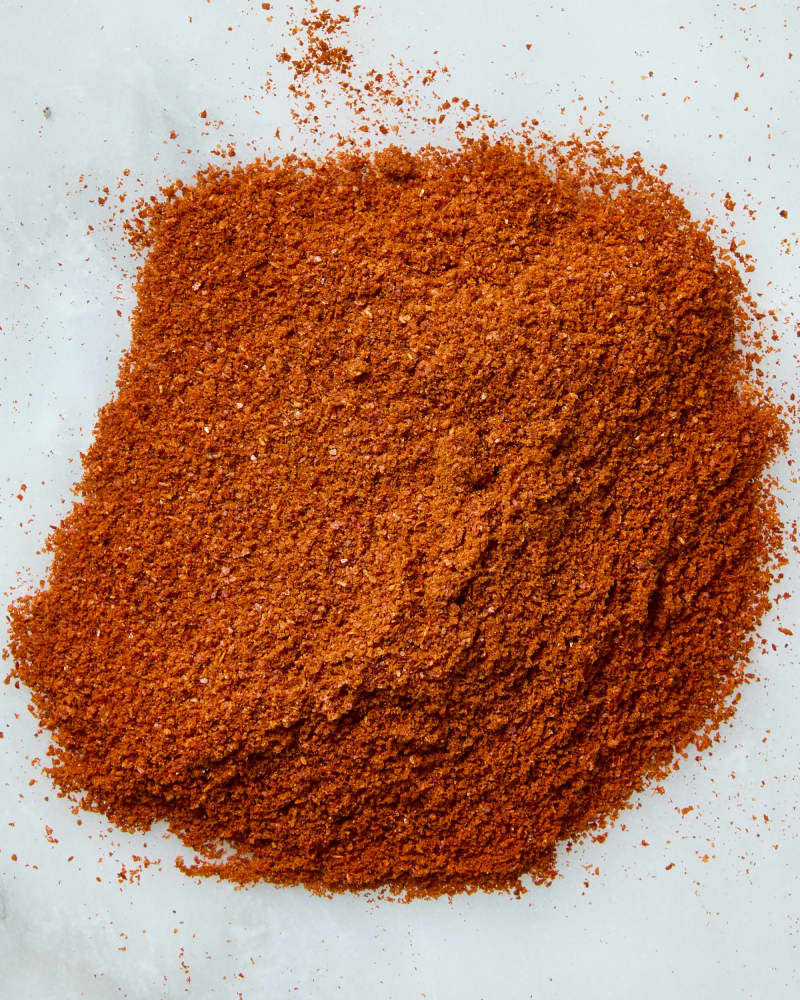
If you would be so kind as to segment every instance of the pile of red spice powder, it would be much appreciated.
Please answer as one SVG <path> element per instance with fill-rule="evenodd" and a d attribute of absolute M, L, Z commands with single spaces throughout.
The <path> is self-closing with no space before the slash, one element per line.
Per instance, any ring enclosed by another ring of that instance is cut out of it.
<path fill-rule="evenodd" d="M 142 209 L 131 238 L 144 251 L 130 348 L 121 367 L 116 398 L 101 411 L 74 509 L 49 539 L 54 560 L 45 586 L 10 610 L 14 676 L 30 688 L 40 721 L 53 733 L 52 774 L 59 787 L 128 829 L 163 820 L 198 854 L 192 872 L 334 890 L 384 886 L 419 894 L 516 886 L 522 874 L 552 878 L 557 842 L 601 826 L 693 740 L 702 747 L 730 712 L 779 553 L 781 532 L 764 470 L 786 440 L 781 418 L 752 382 L 737 344 L 751 321 L 742 281 L 678 198 L 638 163 L 575 144 L 558 158 L 511 141 L 467 141 L 459 149 L 340 154 L 316 162 L 295 158 L 206 171 Z"/>

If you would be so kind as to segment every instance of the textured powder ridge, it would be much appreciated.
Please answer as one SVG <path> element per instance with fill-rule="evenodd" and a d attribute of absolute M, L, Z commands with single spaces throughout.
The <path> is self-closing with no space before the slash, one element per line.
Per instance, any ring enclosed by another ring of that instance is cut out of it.
<path fill-rule="evenodd" d="M 144 252 L 130 349 L 122 363 L 116 397 L 101 410 L 74 509 L 49 539 L 55 557 L 45 586 L 10 610 L 14 676 L 30 688 L 40 721 L 53 732 L 52 773 L 59 787 L 128 828 L 164 819 L 198 855 L 189 871 L 332 890 L 383 886 L 414 893 L 513 887 L 524 873 L 550 879 L 558 841 L 598 827 L 693 740 L 702 748 L 731 709 L 779 552 L 780 528 L 764 472 L 786 438 L 779 416 L 752 383 L 735 338 L 747 336 L 748 312 L 741 280 L 677 197 L 638 163 L 575 144 L 556 157 L 510 141 L 467 141 L 458 149 L 273 161 L 206 171 L 143 209 L 131 237 Z"/>

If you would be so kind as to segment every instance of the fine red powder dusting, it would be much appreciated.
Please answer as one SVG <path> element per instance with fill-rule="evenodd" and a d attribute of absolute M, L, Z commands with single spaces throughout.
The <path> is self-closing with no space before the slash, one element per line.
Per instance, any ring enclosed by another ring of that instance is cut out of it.
<path fill-rule="evenodd" d="M 351 16 L 342 13 L 338 3 L 334 13 L 311 0 L 301 0 L 289 8 L 291 19 L 284 32 L 285 44 L 277 54 L 277 63 L 287 67 L 286 94 L 292 122 L 304 139 L 322 139 L 326 149 L 334 139 L 338 146 L 347 146 L 364 152 L 387 136 L 397 136 L 401 128 L 410 136 L 426 135 L 430 139 L 443 125 L 458 138 L 494 131 L 500 124 L 472 100 L 441 92 L 440 87 L 450 76 L 448 68 L 437 61 L 429 68 L 412 67 L 394 55 L 382 69 L 354 60 L 349 34 L 357 18 L 365 16 L 361 5 L 354 5 Z M 268 72 L 264 88 L 268 93 L 277 90 L 272 74 Z"/>
<path fill-rule="evenodd" d="M 780 547 L 780 526 L 763 472 L 786 440 L 780 417 L 750 380 L 735 341 L 746 334 L 750 313 L 739 276 L 664 184 L 630 161 L 576 143 L 556 154 L 509 142 L 468 141 L 454 151 L 355 153 L 313 161 L 296 158 L 207 171 L 142 209 L 130 237 L 146 254 L 138 279 L 132 343 L 121 368 L 116 399 L 102 408 L 80 486 L 82 500 L 49 539 L 54 558 L 46 586 L 10 610 L 14 676 L 30 687 L 40 721 L 53 732 L 53 778 L 126 828 L 164 819 L 199 856 L 191 872 L 336 890 L 382 886 L 418 894 L 516 886 L 521 875 L 552 878 L 556 843 L 602 824 L 693 739 L 701 748 L 731 710 Z"/>

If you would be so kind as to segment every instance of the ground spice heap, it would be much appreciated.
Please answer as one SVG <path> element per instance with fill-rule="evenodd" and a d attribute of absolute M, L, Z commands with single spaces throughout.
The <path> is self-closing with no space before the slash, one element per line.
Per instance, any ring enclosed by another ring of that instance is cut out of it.
<path fill-rule="evenodd" d="M 122 364 L 116 398 L 100 411 L 75 508 L 52 535 L 53 566 L 43 589 L 13 605 L 10 635 L 16 678 L 30 687 L 40 720 L 53 733 L 52 774 L 59 787 L 128 828 L 164 819 L 198 855 L 191 871 L 335 890 L 385 886 L 422 893 L 514 886 L 522 873 L 551 878 L 557 842 L 598 827 L 693 740 L 704 746 L 730 709 L 774 568 L 781 532 L 763 472 L 785 440 L 778 414 L 751 383 L 735 343 L 749 322 L 741 281 L 677 198 L 637 163 L 577 146 L 546 163 L 535 147 L 509 142 L 466 142 L 459 150 L 340 155 L 316 162 L 295 158 L 206 171 L 143 209 L 131 237 L 144 252 L 130 349 Z"/>

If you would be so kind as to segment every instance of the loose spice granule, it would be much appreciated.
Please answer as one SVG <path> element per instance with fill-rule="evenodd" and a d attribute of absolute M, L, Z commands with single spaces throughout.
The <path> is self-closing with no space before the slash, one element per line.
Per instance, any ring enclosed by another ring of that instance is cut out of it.
<path fill-rule="evenodd" d="M 132 342 L 119 374 L 117 397 L 100 411 L 75 508 L 49 539 L 54 558 L 46 586 L 10 609 L 15 676 L 29 685 L 40 720 L 54 735 L 52 774 L 59 787 L 128 828 L 164 819 L 201 857 L 191 871 L 337 890 L 381 886 L 420 893 L 514 886 L 522 874 L 551 878 L 556 845 L 615 813 L 647 778 L 662 774 L 693 738 L 701 745 L 729 712 L 755 625 L 764 611 L 781 530 L 763 472 L 786 438 L 776 411 L 750 383 L 735 343 L 749 321 L 741 280 L 676 196 L 634 162 L 575 144 L 548 165 L 534 149 L 508 143 L 469 142 L 457 150 L 400 151 L 211 168 L 142 209 L 131 239 L 147 253 L 138 278 Z"/>

